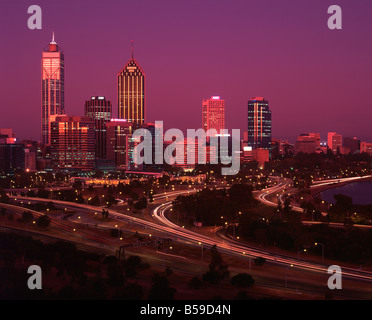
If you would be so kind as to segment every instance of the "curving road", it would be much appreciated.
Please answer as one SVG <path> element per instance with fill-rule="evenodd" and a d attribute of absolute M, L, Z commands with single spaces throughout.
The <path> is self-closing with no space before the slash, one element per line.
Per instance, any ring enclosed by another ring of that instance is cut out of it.
<path fill-rule="evenodd" d="M 172 202 L 168 201 L 153 208 L 153 215 L 157 222 L 149 221 L 117 212 L 113 210 L 109 209 L 109 213 L 111 218 L 127 222 L 151 229 L 163 232 L 175 241 L 185 242 L 196 247 L 207 248 L 216 244 L 221 252 L 245 259 L 250 259 L 253 257 L 263 257 L 269 262 L 275 264 L 289 267 L 289 266 L 324 274 L 327 274 L 328 266 L 317 263 L 305 261 L 281 254 L 240 243 L 238 241 L 225 237 L 218 239 L 212 238 L 184 228 L 175 224 L 166 218 L 165 212 L 172 207 Z M 275 193 L 279 193 L 291 186 L 292 181 L 290 179 L 278 178 L 276 185 L 261 192 L 258 197 L 263 203 L 274 206 L 278 205 L 265 198 Z M 356 280 L 367 281 L 372 281 L 372 273 L 356 269 L 342 267 L 344 277 Z M 65 205 L 72 208 L 78 208 L 90 211 L 96 211 L 97 207 L 82 204 L 78 204 L 61 201 L 52 200 L 55 204 Z M 156 196 L 156 200 L 167 199 L 182 194 L 194 192 L 197 190 L 191 190 L 170 192 Z M 50 202 L 50 199 L 37 199 L 33 198 L 33 200 Z M 30 200 L 30 198 L 21 197 L 25 199 Z"/>

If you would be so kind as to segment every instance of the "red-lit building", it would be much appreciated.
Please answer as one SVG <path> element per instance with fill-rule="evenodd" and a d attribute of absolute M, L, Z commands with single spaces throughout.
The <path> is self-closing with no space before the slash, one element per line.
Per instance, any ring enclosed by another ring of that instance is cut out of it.
<path fill-rule="evenodd" d="M 186 136 L 183 141 L 175 142 L 177 148 L 184 151 L 178 153 L 176 148 L 175 155 L 174 153 L 176 163 L 173 165 L 176 167 L 180 167 L 184 169 L 194 169 L 197 164 L 218 162 L 216 147 L 208 144 L 200 145 L 198 139 L 191 138 Z M 205 156 L 205 160 L 199 157 L 199 149 L 204 147 Z M 169 145 L 171 142 L 165 142 L 165 145 Z M 189 160 L 190 163 L 188 163 L 188 158 Z"/>
<path fill-rule="evenodd" d="M 42 54 L 41 67 L 42 84 L 41 97 L 42 103 L 41 108 L 42 108 L 41 112 L 42 136 L 42 143 L 46 145 L 50 145 L 50 138 L 51 134 L 50 125 L 50 117 L 54 115 L 65 114 L 64 95 L 64 54 L 59 45 L 55 42 L 53 33 L 52 41 L 49 44 L 47 48 L 43 50 Z"/>
<path fill-rule="evenodd" d="M 202 126 L 205 131 L 207 131 L 210 129 L 216 129 L 217 133 L 220 134 L 221 130 L 225 128 L 225 100 L 220 98 L 219 96 L 214 96 L 209 99 L 203 99 L 202 106 Z"/>
<path fill-rule="evenodd" d="M 115 163 L 116 166 L 121 168 L 128 169 L 130 165 L 130 161 L 132 157 L 132 152 L 134 147 L 131 142 L 132 134 L 132 124 L 127 122 L 125 119 L 111 119 L 111 121 L 106 123 L 106 149 L 107 159 Z"/>
<path fill-rule="evenodd" d="M 3 143 L 12 144 L 16 142 L 16 136 L 12 129 L 1 128 L 0 131 L 0 143 Z"/>
<path fill-rule="evenodd" d="M 90 170 L 94 168 L 95 162 L 95 123 L 88 117 L 71 116 L 63 115 L 59 115 L 51 117 L 51 164 L 53 169 L 69 169 Z"/>
<path fill-rule="evenodd" d="M 335 132 L 329 132 L 328 135 L 328 147 L 334 154 L 338 153 L 342 153 L 343 141 L 342 135 L 338 134 Z"/>
<path fill-rule="evenodd" d="M 306 133 L 299 135 L 295 144 L 295 154 L 301 153 L 300 152 L 309 154 L 314 153 L 319 153 L 321 152 L 320 139 L 320 134 L 318 133 Z"/>
<path fill-rule="evenodd" d="M 360 152 L 362 153 L 364 152 L 369 154 L 372 155 L 372 143 L 362 142 L 360 144 Z"/>
<path fill-rule="evenodd" d="M 37 154 L 38 148 L 37 143 L 36 141 L 28 140 L 24 140 L 20 143 L 23 143 L 25 152 L 25 171 L 28 172 L 36 171 L 37 169 Z"/>

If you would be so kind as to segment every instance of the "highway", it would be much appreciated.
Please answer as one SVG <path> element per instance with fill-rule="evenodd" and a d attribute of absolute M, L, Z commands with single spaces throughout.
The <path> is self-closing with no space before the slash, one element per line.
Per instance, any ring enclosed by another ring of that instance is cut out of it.
<path fill-rule="evenodd" d="M 168 202 L 155 208 L 154 213 L 157 220 L 165 226 L 165 228 L 171 229 L 173 234 L 177 236 L 181 239 L 187 240 L 199 247 L 202 243 L 204 247 L 210 247 L 216 244 L 220 252 L 234 255 L 244 259 L 249 259 L 257 257 L 263 257 L 269 262 L 276 264 L 298 268 L 305 270 L 326 274 L 329 266 L 325 266 L 317 263 L 309 262 L 297 259 L 290 256 L 279 254 L 263 249 L 256 248 L 239 242 L 226 237 L 220 240 L 211 238 L 183 228 L 173 223 L 166 218 L 165 213 L 168 210 L 172 207 L 172 203 Z M 372 281 L 372 273 L 355 269 L 342 267 L 344 277 L 365 281 Z"/>
<path fill-rule="evenodd" d="M 108 209 L 110 218 L 129 223 L 149 230 L 149 235 L 154 231 L 161 232 L 165 238 L 169 238 L 173 241 L 183 243 L 203 250 L 215 245 L 221 253 L 239 258 L 247 262 L 251 265 L 253 259 L 257 257 L 262 257 L 266 259 L 267 263 L 287 268 L 291 268 L 308 271 L 327 276 L 327 270 L 329 266 L 318 263 L 303 260 L 303 256 L 297 258 L 288 254 L 281 254 L 265 249 L 241 243 L 234 239 L 227 237 L 221 229 L 216 230 L 217 236 L 210 237 L 185 228 L 174 223 L 167 218 L 167 213 L 172 207 L 172 199 L 179 195 L 186 195 L 197 191 L 197 188 L 189 190 L 173 191 L 155 195 L 154 200 L 162 202 L 153 209 L 152 216 L 155 221 L 146 220 L 131 216 Z M 277 204 L 268 198 L 274 195 L 284 194 L 283 190 L 290 188 L 292 183 L 290 179 L 271 177 L 277 180 L 275 185 L 260 192 L 255 192 L 257 198 L 266 205 L 276 206 Z M 341 265 L 344 279 L 360 281 L 364 283 L 368 283 L 372 282 L 372 273 L 358 269 L 346 268 Z M 15 197 L 26 201 L 51 202 L 76 210 L 82 210 L 88 212 L 97 212 L 97 207 L 87 205 L 47 199 L 41 199 L 22 197 Z M 113 246 L 119 246 L 118 242 L 112 242 Z M 327 181 L 323 183 L 331 183 L 331 181 Z"/>
<path fill-rule="evenodd" d="M 221 252 L 238 257 L 242 259 L 251 259 L 257 257 L 261 257 L 265 258 L 267 262 L 279 265 L 295 267 L 301 269 L 326 274 L 328 266 L 295 258 L 288 255 L 278 254 L 268 250 L 246 245 L 226 237 L 220 239 L 212 238 L 184 228 L 175 224 L 166 218 L 165 212 L 172 207 L 172 201 L 167 201 L 154 208 L 153 213 L 156 222 L 146 220 L 124 214 L 108 209 L 111 218 L 121 221 L 128 222 L 149 229 L 149 233 L 153 230 L 159 231 L 163 233 L 174 241 L 185 242 L 195 247 L 200 247 L 209 248 L 216 244 Z M 343 276 L 352 279 L 367 281 L 372 281 L 372 273 L 365 271 L 343 267 Z M 265 190 L 258 196 L 266 203 L 270 202 L 264 198 L 269 195 L 283 190 L 290 185 L 290 179 L 279 179 L 282 180 L 274 186 Z M 89 211 L 97 211 L 97 207 L 81 204 L 71 203 L 62 201 L 52 200 L 53 203 L 76 209 L 81 209 Z M 182 194 L 188 194 L 197 190 L 187 190 L 181 191 L 168 192 L 167 194 L 157 195 L 157 200 L 173 197 Z M 33 201 L 48 202 L 52 201 L 49 199 L 38 199 L 32 198 Z M 25 197 L 16 197 L 27 201 L 32 199 Z"/>

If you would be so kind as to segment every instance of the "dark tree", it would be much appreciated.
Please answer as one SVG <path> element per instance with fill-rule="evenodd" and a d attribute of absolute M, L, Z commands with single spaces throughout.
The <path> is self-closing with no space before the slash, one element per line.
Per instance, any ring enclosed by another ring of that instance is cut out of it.
<path fill-rule="evenodd" d="M 33 219 L 33 214 L 29 211 L 24 211 L 22 214 L 22 221 L 26 223 L 31 222 Z"/>
<path fill-rule="evenodd" d="M 254 259 L 254 262 L 256 266 L 263 266 L 266 261 L 266 259 L 262 257 L 258 257 Z"/>
<path fill-rule="evenodd" d="M 203 282 L 198 278 L 200 277 L 193 277 L 193 279 L 192 277 L 188 283 L 188 286 L 193 289 L 198 289 L 202 286 Z"/>
<path fill-rule="evenodd" d="M 164 276 L 156 273 L 152 278 L 153 284 L 150 291 L 149 296 L 149 300 L 174 300 L 175 296 L 175 293 L 178 291 L 174 288 L 170 287 L 169 282 L 169 280 Z"/>
<path fill-rule="evenodd" d="M 37 226 L 43 228 L 47 228 L 50 224 L 51 219 L 46 215 L 41 215 L 36 221 Z"/>
<path fill-rule="evenodd" d="M 245 273 L 240 273 L 231 278 L 231 284 L 234 286 L 241 288 L 245 288 L 250 287 L 253 285 L 255 281 L 253 277 L 249 274 Z"/>

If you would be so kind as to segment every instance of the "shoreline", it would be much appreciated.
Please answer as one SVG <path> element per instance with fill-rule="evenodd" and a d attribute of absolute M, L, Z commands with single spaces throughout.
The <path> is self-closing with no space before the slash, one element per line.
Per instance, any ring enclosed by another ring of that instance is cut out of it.
<path fill-rule="evenodd" d="M 372 181 L 372 177 L 371 176 L 367 176 L 363 178 L 358 178 L 357 176 L 355 180 L 353 180 L 342 182 L 336 182 L 332 184 L 326 185 L 315 186 L 312 188 L 311 189 L 311 196 L 314 198 L 321 194 L 320 193 L 329 189 L 331 189 L 345 186 L 345 185 L 358 182 L 363 182 Z"/>

